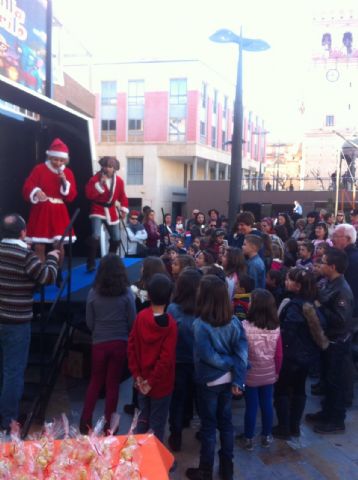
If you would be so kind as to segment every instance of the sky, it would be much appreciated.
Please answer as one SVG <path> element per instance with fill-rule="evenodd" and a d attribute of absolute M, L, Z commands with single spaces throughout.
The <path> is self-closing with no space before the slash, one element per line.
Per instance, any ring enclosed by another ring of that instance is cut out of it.
<path fill-rule="evenodd" d="M 287 141 L 293 139 L 300 120 L 299 108 L 303 97 L 303 86 L 311 51 L 309 31 L 314 10 L 351 6 L 354 0 L 182 0 L 176 2 L 169 0 L 53 0 L 54 11 L 74 38 L 78 38 L 97 59 L 108 60 L 134 60 L 148 58 L 198 58 L 211 66 L 234 84 L 236 79 L 237 49 L 235 45 L 212 43 L 208 37 L 220 28 L 227 28 L 239 34 L 241 26 L 245 37 L 263 39 L 271 45 L 267 52 L 245 52 L 244 57 L 244 84 L 243 94 L 244 104 L 265 120 L 266 129 L 270 132 L 270 141 Z"/>

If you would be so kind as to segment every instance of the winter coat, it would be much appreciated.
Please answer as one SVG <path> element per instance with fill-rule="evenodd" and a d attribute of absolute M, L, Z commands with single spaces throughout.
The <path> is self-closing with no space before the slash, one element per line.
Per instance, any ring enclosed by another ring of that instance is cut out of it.
<path fill-rule="evenodd" d="M 168 313 L 168 326 L 164 327 L 158 325 L 155 320 L 152 308 L 150 307 L 141 311 L 137 316 L 130 334 L 128 342 L 128 362 L 129 368 L 134 378 L 141 377 L 146 380 L 152 388 L 149 392 L 147 396 L 158 399 L 170 395 L 174 389 L 175 369 L 175 357 L 177 337 L 177 326 L 175 320 Z"/>
<path fill-rule="evenodd" d="M 280 327 L 273 330 L 269 330 L 256 327 L 255 325 L 246 320 L 242 322 L 248 343 L 249 369 L 246 378 L 246 384 L 251 387 L 261 386 L 274 384 L 277 381 L 282 361 L 282 344 L 280 336 Z"/>
<path fill-rule="evenodd" d="M 296 297 L 288 301 L 284 306 L 279 314 L 283 347 L 283 365 L 289 363 L 300 367 L 307 368 L 319 360 L 320 352 L 320 348 L 315 342 L 303 311 L 303 306 L 306 302 L 302 299 Z M 323 326 L 324 322 L 323 316 L 317 311 L 318 322 L 313 328 L 319 329 Z"/>
<path fill-rule="evenodd" d="M 196 318 L 194 322 L 194 357 L 196 380 L 199 383 L 206 384 L 218 379 L 226 373 L 231 372 L 233 379 L 233 383 L 243 389 L 245 381 L 248 359 L 248 349 L 247 342 L 243 328 L 237 317 L 233 316 L 230 322 L 226 325 L 219 327 L 214 327 L 200 318 Z"/>
<path fill-rule="evenodd" d="M 170 303 L 167 309 L 167 313 L 171 314 L 176 322 L 178 327 L 178 338 L 176 350 L 176 363 L 193 363 L 194 361 L 193 355 L 194 337 L 194 333 L 193 324 L 195 319 L 195 315 L 184 313 L 180 305 L 176 303 Z"/>

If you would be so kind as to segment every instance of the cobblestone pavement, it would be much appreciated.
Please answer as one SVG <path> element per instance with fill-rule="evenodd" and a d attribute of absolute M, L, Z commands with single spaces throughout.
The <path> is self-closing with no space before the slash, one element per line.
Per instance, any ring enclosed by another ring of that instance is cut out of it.
<path fill-rule="evenodd" d="M 235 480 L 294 480 L 298 479 L 317 480 L 358 480 L 358 384 L 356 384 L 354 406 L 348 410 L 345 435 L 320 435 L 313 433 L 312 428 L 303 421 L 301 439 L 292 441 L 274 440 L 269 448 L 261 448 L 258 435 L 253 452 L 241 449 L 237 440 L 235 446 Z M 48 408 L 46 417 L 50 419 L 64 412 L 68 414 L 72 422 L 78 423 L 81 412 L 82 404 L 86 388 L 86 382 L 82 380 L 60 377 Z M 171 476 L 171 480 L 184 480 L 186 467 L 198 465 L 198 460 L 200 444 L 194 437 L 199 425 L 198 417 L 193 419 L 191 427 L 183 431 L 183 450 L 175 455 L 178 465 L 176 470 Z M 127 433 L 132 418 L 122 412 L 124 404 L 129 403 L 131 398 L 131 381 L 127 380 L 121 387 L 118 411 L 121 415 L 120 433 Z M 233 401 L 233 413 L 235 429 L 240 434 L 243 430 L 244 400 Z M 319 410 L 320 398 L 309 396 L 305 412 L 314 412 Z M 99 401 L 94 417 L 99 416 L 103 413 L 103 401 Z M 218 479 L 216 463 L 214 479 Z M 311 390 L 307 384 L 307 391 Z M 259 433 L 259 424 L 257 429 Z"/>

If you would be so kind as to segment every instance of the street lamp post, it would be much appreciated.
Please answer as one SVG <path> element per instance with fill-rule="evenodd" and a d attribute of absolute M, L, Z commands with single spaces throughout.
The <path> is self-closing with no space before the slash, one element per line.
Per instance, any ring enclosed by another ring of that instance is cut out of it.
<path fill-rule="evenodd" d="M 212 41 L 220 43 L 234 43 L 238 45 L 238 57 L 237 70 L 236 87 L 234 109 L 234 121 L 232 138 L 231 159 L 231 170 L 229 196 L 229 210 L 228 215 L 230 227 L 234 224 L 237 212 L 239 211 L 241 201 L 242 179 L 242 155 L 243 133 L 243 107 L 242 82 L 243 57 L 242 59 L 243 50 L 250 51 L 264 51 L 271 47 L 264 40 L 244 38 L 242 35 L 242 28 L 240 28 L 240 36 L 231 31 L 226 29 L 219 30 L 209 37 Z"/>
<path fill-rule="evenodd" d="M 261 137 L 266 135 L 270 133 L 270 131 L 266 130 L 256 130 L 252 132 L 254 135 L 258 135 L 258 141 L 257 158 L 254 159 L 259 161 L 259 170 L 258 179 L 259 177 L 258 184 L 258 190 L 261 191 L 263 190 L 263 180 L 262 163 L 262 159 L 265 163 L 265 157 L 264 155 L 261 159 Z"/>

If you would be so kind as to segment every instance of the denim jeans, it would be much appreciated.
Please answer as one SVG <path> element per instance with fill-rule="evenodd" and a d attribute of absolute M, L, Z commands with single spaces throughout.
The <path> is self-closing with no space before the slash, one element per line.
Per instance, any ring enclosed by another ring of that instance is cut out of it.
<path fill-rule="evenodd" d="M 245 401 L 246 405 L 245 416 L 245 437 L 251 440 L 254 436 L 258 406 L 260 406 L 262 422 L 262 435 L 266 436 L 271 435 L 272 431 L 273 415 L 273 385 L 264 385 L 266 386 L 252 387 L 246 386 L 245 391 Z"/>
<path fill-rule="evenodd" d="M 169 420 L 170 429 L 171 433 L 176 433 L 180 434 L 183 428 L 184 421 L 188 419 L 189 415 L 191 420 L 190 410 L 192 413 L 192 407 L 194 399 L 194 365 L 191 363 L 177 363 L 176 365 L 174 390 L 171 398 Z"/>
<path fill-rule="evenodd" d="M 110 225 L 104 220 L 100 218 L 96 217 L 92 217 L 91 219 L 92 231 L 92 235 L 95 239 L 99 239 L 100 237 L 101 231 L 101 227 L 102 223 L 104 224 L 109 234 L 111 240 L 114 241 L 119 241 L 120 239 L 120 231 L 119 224 Z"/>
<path fill-rule="evenodd" d="M 216 438 L 216 429 L 219 430 L 221 449 L 219 453 L 222 457 L 232 460 L 233 456 L 234 440 L 234 431 L 232 421 L 232 400 L 231 383 L 227 383 L 220 385 L 210 387 L 202 384 L 196 384 L 201 424 L 201 440 L 200 463 L 208 465 L 212 467 L 214 463 Z"/>
<path fill-rule="evenodd" d="M 1 426 L 5 429 L 9 428 L 12 419 L 17 420 L 19 412 L 19 403 L 23 394 L 24 382 L 24 373 L 27 365 L 29 348 L 31 335 L 31 324 L 29 322 L 21 324 L 0 324 L 0 339 L 1 361 L 1 367 L 2 379 L 0 393 L 0 404 Z"/>
<path fill-rule="evenodd" d="M 164 432 L 168 416 L 171 395 L 166 396 L 159 399 L 155 399 L 145 395 L 138 393 L 138 402 L 140 413 L 136 430 L 136 434 L 145 433 L 151 430 L 162 443 L 164 439 Z"/>

